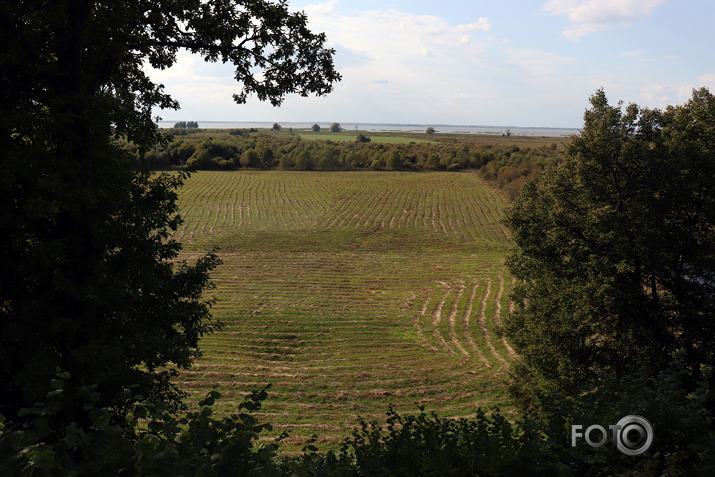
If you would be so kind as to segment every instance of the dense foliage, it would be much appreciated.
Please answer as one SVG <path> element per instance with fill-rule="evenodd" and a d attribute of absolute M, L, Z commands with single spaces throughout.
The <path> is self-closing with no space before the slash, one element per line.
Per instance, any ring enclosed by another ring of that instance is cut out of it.
<path fill-rule="evenodd" d="M 507 223 L 514 232 L 516 248 L 508 262 L 511 273 L 522 282 L 515 293 L 516 308 L 506 327 L 507 333 L 522 355 L 523 363 L 563 394 L 576 395 L 602 383 L 620 378 L 629 365 L 640 361 L 656 372 L 664 367 L 675 351 L 683 351 L 693 381 L 701 378 L 701 366 L 715 365 L 715 152 L 715 97 L 705 89 L 696 91 L 687 104 L 662 111 L 629 106 L 624 113 L 620 107 L 609 106 L 602 90 L 591 97 L 592 109 L 586 113 L 584 131 L 570 143 L 565 159 L 545 173 L 539 184 L 529 183 L 507 215 Z"/>
<path fill-rule="evenodd" d="M 543 169 L 559 157 L 561 152 L 555 143 L 542 146 L 493 145 L 451 141 L 428 143 L 387 144 L 371 142 L 363 135 L 353 142 L 304 139 L 297 135 L 279 135 L 257 131 L 233 130 L 228 133 L 223 132 L 196 134 L 187 137 L 181 136 L 169 143 L 155 146 L 142 155 L 136 146 L 125 141 L 121 146 L 137 158 L 143 157 L 152 167 L 161 168 L 184 166 L 201 170 L 232 170 L 244 167 L 263 169 L 304 170 L 435 170 L 456 171 L 475 168 L 491 184 L 502 191 L 508 199 L 515 199 L 523 182 L 538 178 Z"/>
<path fill-rule="evenodd" d="M 171 476 L 194 475 L 212 476 L 231 475 L 276 475 L 274 460 L 278 446 L 277 442 L 258 442 L 259 434 L 271 429 L 270 425 L 260 423 L 252 413 L 261 409 L 261 402 L 266 396 L 265 391 L 257 391 L 250 394 L 237 407 L 237 413 L 220 419 L 213 418 L 211 406 L 219 395 L 214 391 L 199 403 L 199 409 L 180 418 L 169 412 L 159 403 L 134 395 L 126 420 L 119 424 L 111 410 L 96 403 L 101 400 L 94 386 L 80 388 L 80 403 L 88 416 L 91 428 L 85 429 L 75 423 L 60 424 L 66 389 L 73 380 L 68 372 L 58 374 L 52 381 L 52 389 L 41 402 L 22 410 L 20 421 L 10 426 L 0 418 L 0 473 L 5 476 L 22 475 L 160 475 Z"/>
<path fill-rule="evenodd" d="M 645 376 L 634 366 L 625 376 L 577 399 L 555 397 L 544 406 L 549 419 L 541 423 L 528 418 L 514 422 L 497 412 L 487 415 L 480 409 L 472 419 L 446 419 L 424 412 L 407 416 L 388 409 L 384 423 L 360 419 L 351 436 L 345 439 L 337 452 L 321 452 L 315 445 L 316 435 L 298 455 L 282 456 L 280 445 L 286 434 L 268 440 L 264 434 L 272 428 L 257 417 L 267 396 L 266 389 L 249 393 L 233 414 L 219 418 L 213 415 L 212 407 L 221 394 L 212 390 L 195 410 L 180 418 L 153 401 L 136 396 L 124 422 L 118 425 L 111 410 L 97 404 L 100 400 L 95 387 L 81 387 L 79 397 L 92 425 L 89 430 L 75 424 L 59 424 L 65 390 L 72 381 L 69 373 L 60 373 L 51 381 L 52 389 L 42 401 L 21 411 L 21 420 L 9 426 L 0 415 L 0 474 L 5 475 L 186 475 L 219 476 L 225 475 L 270 476 L 400 476 L 428 475 L 537 476 L 683 475 L 711 476 L 715 470 L 715 433 L 712 428 L 712 415 L 706 408 L 709 379 L 700 380 L 693 393 L 684 390 L 683 381 L 688 379 L 678 356 L 654 378 Z M 650 416 L 656 435 L 652 449 L 640 456 L 626 456 L 609 443 L 596 449 L 583 443 L 571 446 L 571 423 L 606 425 L 630 413 Z"/>
<path fill-rule="evenodd" d="M 657 432 L 654 448 L 637 461 L 604 451 L 582 460 L 582 473 L 594 473 L 601 468 L 630 465 L 637 474 L 709 475 L 713 469 L 715 383 L 712 371 L 715 364 L 715 122 L 715 97 L 702 88 L 685 104 L 662 111 L 609 105 L 602 90 L 593 95 L 581 136 L 573 138 L 562 161 L 547 169 L 538 183 L 527 183 L 505 219 L 513 233 L 515 248 L 508 260 L 508 268 L 519 281 L 513 292 L 515 307 L 504 327 L 520 358 L 514 365 L 512 393 L 521 409 L 551 425 L 563 418 L 562 435 L 566 435 L 569 423 L 604 423 L 612 415 L 642 414 L 653 422 Z M 554 439 L 559 433 L 553 427 L 546 432 Z"/>
<path fill-rule="evenodd" d="M 0 4 L 0 33 L 4 47 L 0 53 L 0 151 L 0 219 L 0 410 L 10 425 L 21 420 L 20 412 L 42 399 L 44 389 L 58 368 L 71 373 L 73 380 L 63 391 L 63 404 L 55 416 L 58 425 L 74 423 L 86 432 L 93 424 L 80 399 L 81 389 L 96 385 L 101 406 L 110 407 L 117 421 L 128 415 L 131 404 L 128 388 L 176 411 L 181 403 L 181 392 L 169 383 L 175 367 L 189 367 L 200 337 L 217 326 L 209 316 L 209 302 L 201 297 L 208 286 L 208 273 L 219 263 L 213 252 L 199 258 L 194 266 L 176 262 L 180 245 L 169 237 L 181 221 L 176 214 L 176 191 L 186 174 L 154 176 L 114 144 L 113 140 L 128 139 L 141 151 L 168 140 L 155 126 L 152 108 L 176 108 L 178 104 L 142 72 L 144 61 L 159 69 L 173 66 L 180 48 L 200 54 L 208 61 L 232 62 L 241 91 L 233 97 L 240 103 L 253 94 L 276 105 L 290 92 L 326 94 L 339 78 L 332 65 L 333 50 L 324 48 L 325 35 L 311 33 L 303 13 L 290 13 L 285 2 L 208 0 L 103 2 L 81 0 L 3 2 Z"/>
<path fill-rule="evenodd" d="M 319 453 L 310 442 L 299 457 L 278 456 L 278 442 L 258 440 L 270 426 L 255 419 L 266 391 L 252 392 L 233 415 L 214 420 L 211 407 L 219 393 L 210 393 L 197 410 L 180 417 L 181 391 L 170 384 L 174 368 L 189 367 L 200 337 L 218 325 L 209 316 L 209 273 L 220 261 L 210 252 L 191 265 L 176 261 L 181 246 L 169 237 L 179 224 L 175 194 L 186 175 L 153 175 L 143 165 L 172 164 L 197 168 L 372 169 L 479 169 L 487 179 L 516 187 L 551 161 L 555 151 L 448 144 L 390 146 L 363 142 L 336 144 L 237 134 L 225 140 L 170 141 L 155 128 L 152 108 L 178 105 L 140 69 L 145 60 L 158 69 L 173 66 L 179 48 L 234 65 L 241 89 L 233 98 L 241 104 L 251 93 L 278 106 L 289 92 L 326 94 L 338 79 L 324 35 L 309 32 L 305 15 L 289 12 L 285 2 L 209 0 L 98 2 L 83 0 L 29 1 L 0 5 L 0 105 L 0 167 L 0 431 L 0 471 L 4 475 L 511 475 L 517 473 L 539 475 L 711 475 L 715 469 L 714 398 L 715 196 L 715 98 L 706 90 L 695 91 L 689 103 L 663 111 L 609 106 L 602 91 L 593 96 L 583 133 L 539 183 L 529 182 L 507 218 L 517 246 L 509 264 L 520 283 L 506 331 L 521 357 L 516 367 L 515 397 L 533 419 L 512 423 L 499 414 L 478 413 L 475 420 L 445 420 L 433 415 L 402 416 L 390 409 L 385 425 L 362 421 L 338 453 Z M 650 417 L 659 436 L 651 451 L 635 459 L 608 447 L 569 446 L 570 424 L 609 423 L 613 418 L 636 412 Z"/>

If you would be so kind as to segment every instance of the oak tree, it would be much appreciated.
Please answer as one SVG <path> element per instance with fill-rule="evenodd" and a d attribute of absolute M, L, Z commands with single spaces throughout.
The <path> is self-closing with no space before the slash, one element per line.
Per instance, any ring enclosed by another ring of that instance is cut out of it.
<path fill-rule="evenodd" d="M 577 395 L 608 381 L 616 382 L 633 363 L 641 363 L 645 372 L 655 375 L 669 363 L 674 353 L 682 353 L 693 383 L 704 367 L 715 364 L 715 173 L 715 97 L 706 89 L 699 89 L 686 104 L 661 110 L 609 104 L 603 90 L 593 95 L 581 135 L 573 137 L 563 160 L 546 171 L 539 183 L 527 183 L 507 215 L 506 222 L 511 229 L 516 247 L 508 260 L 509 271 L 519 280 L 513 295 L 516 306 L 506 323 L 506 333 L 520 355 L 520 374 L 559 394 Z"/>
<path fill-rule="evenodd" d="M 169 139 L 156 127 L 153 109 L 178 107 L 178 103 L 143 71 L 146 64 L 163 70 L 175 64 L 180 49 L 201 55 L 205 61 L 232 63 L 238 85 L 234 100 L 243 104 L 251 95 L 279 106 L 289 93 L 325 95 L 340 78 L 333 66 L 333 50 L 325 47 L 326 36 L 309 31 L 305 14 L 290 12 L 284 0 L 172 0 L 111 2 L 91 0 L 26 1 L 0 3 L 0 107 L 0 237 L 0 410 L 10 420 L 16 419 L 18 410 L 42 398 L 58 368 L 72 374 L 72 387 L 65 388 L 65 419 L 82 423 L 82 412 L 71 390 L 95 383 L 104 402 L 120 412 L 128 394 L 144 394 L 178 407 L 182 393 L 169 383 L 176 367 L 187 367 L 198 353 L 198 338 L 216 328 L 203 293 L 209 285 L 209 272 L 220 263 L 214 252 L 200 257 L 192 264 L 176 261 L 181 245 L 171 238 L 179 223 L 176 190 L 187 175 L 154 175 L 120 151 L 113 141 L 120 138 L 134 142 L 142 152 Z"/>

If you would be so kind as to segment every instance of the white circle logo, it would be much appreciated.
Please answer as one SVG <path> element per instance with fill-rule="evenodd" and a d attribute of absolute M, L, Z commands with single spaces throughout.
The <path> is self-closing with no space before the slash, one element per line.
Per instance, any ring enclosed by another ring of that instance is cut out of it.
<path fill-rule="evenodd" d="M 653 429 L 649 421 L 640 416 L 634 415 L 629 415 L 618 421 L 615 439 L 617 448 L 625 455 L 634 456 L 639 455 L 647 451 L 653 443 Z"/>

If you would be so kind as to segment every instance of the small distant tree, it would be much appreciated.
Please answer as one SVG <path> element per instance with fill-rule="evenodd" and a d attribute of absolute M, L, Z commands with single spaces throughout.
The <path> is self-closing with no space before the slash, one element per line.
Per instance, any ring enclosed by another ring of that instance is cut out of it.
<path fill-rule="evenodd" d="M 256 150 L 257 155 L 258 154 L 260 162 L 262 162 L 265 166 L 269 166 L 269 167 L 273 165 L 274 158 L 274 153 L 272 149 L 268 147 L 263 146 L 259 146 Z"/>
<path fill-rule="evenodd" d="M 340 166 L 340 155 L 341 153 L 339 148 L 334 146 L 327 146 L 321 151 L 318 159 L 317 164 L 319 168 L 325 170 L 329 170 L 334 169 Z"/>
<path fill-rule="evenodd" d="M 293 168 L 295 164 L 293 157 L 287 154 L 281 157 L 279 163 L 281 169 L 286 170 Z"/>
<path fill-rule="evenodd" d="M 295 169 L 309 171 L 314 169 L 314 163 L 312 157 L 308 151 L 302 151 L 298 156 L 296 160 Z"/>
<path fill-rule="evenodd" d="M 404 156 L 402 152 L 397 148 L 395 148 L 387 155 L 386 164 L 387 169 L 391 170 L 395 170 L 399 169 L 402 165 L 404 161 Z"/>
<path fill-rule="evenodd" d="M 174 126 L 175 129 L 186 129 L 187 127 L 187 123 L 183 121 L 182 121 L 175 123 Z"/>
<path fill-rule="evenodd" d="M 318 124 L 313 124 L 312 127 L 312 131 L 315 132 L 320 132 L 321 128 Z"/>
<path fill-rule="evenodd" d="M 240 162 L 241 167 L 258 167 L 260 164 L 260 159 L 258 153 L 253 149 L 249 149 L 241 155 Z"/>
<path fill-rule="evenodd" d="M 332 123 L 329 129 L 330 131 L 336 133 L 342 131 L 342 128 L 339 123 L 335 122 L 333 123 Z"/>
<path fill-rule="evenodd" d="M 509 137 L 511 136 L 511 132 L 510 129 L 507 129 L 505 134 L 508 138 Z"/>
<path fill-rule="evenodd" d="M 367 143 L 367 142 L 371 142 L 371 139 L 363 134 L 359 134 L 356 139 L 356 142 Z"/>
<path fill-rule="evenodd" d="M 381 169 L 385 167 L 386 161 L 386 157 L 384 157 L 388 154 L 380 150 L 376 150 L 370 157 L 369 167 L 375 169 Z"/>
<path fill-rule="evenodd" d="M 427 133 L 425 134 L 431 135 L 435 133 L 435 129 L 434 128 L 430 126 L 431 127 L 427 127 L 425 132 Z"/>
<path fill-rule="evenodd" d="M 439 155 L 435 154 L 432 154 L 428 157 L 427 162 L 427 167 L 431 169 L 437 169 L 440 163 L 440 159 Z"/>
<path fill-rule="evenodd" d="M 197 129 L 199 128 L 199 124 L 197 122 L 193 121 L 188 121 L 190 122 L 186 123 L 186 128 L 191 129 Z"/>
<path fill-rule="evenodd" d="M 280 124 L 276 123 L 274 123 L 272 127 L 272 130 L 275 131 L 279 131 L 283 128 L 282 127 Z"/>
<path fill-rule="evenodd" d="M 345 160 L 345 164 L 351 168 L 354 169 L 364 166 L 364 161 L 360 154 L 356 152 L 352 152 L 348 154 Z"/>

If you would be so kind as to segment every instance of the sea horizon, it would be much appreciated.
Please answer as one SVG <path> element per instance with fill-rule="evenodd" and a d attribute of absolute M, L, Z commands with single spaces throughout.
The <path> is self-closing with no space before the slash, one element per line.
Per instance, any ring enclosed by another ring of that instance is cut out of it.
<path fill-rule="evenodd" d="M 509 131 L 512 136 L 530 136 L 565 137 L 581 133 L 579 128 L 536 126 L 530 127 L 508 126 L 470 125 L 456 125 L 433 123 L 429 124 L 425 123 L 375 123 L 353 122 L 338 122 L 344 130 L 356 130 L 368 132 L 398 132 L 425 133 L 427 127 L 433 127 L 437 133 L 460 134 L 474 134 L 503 135 Z M 284 128 L 303 129 L 310 130 L 313 124 L 317 124 L 323 129 L 327 129 L 334 122 L 324 122 L 320 121 L 310 122 L 247 121 L 235 121 L 195 120 L 199 125 L 199 129 L 231 129 L 270 128 L 276 122 Z M 158 122 L 160 128 L 171 128 L 176 122 L 188 120 L 162 120 Z"/>

